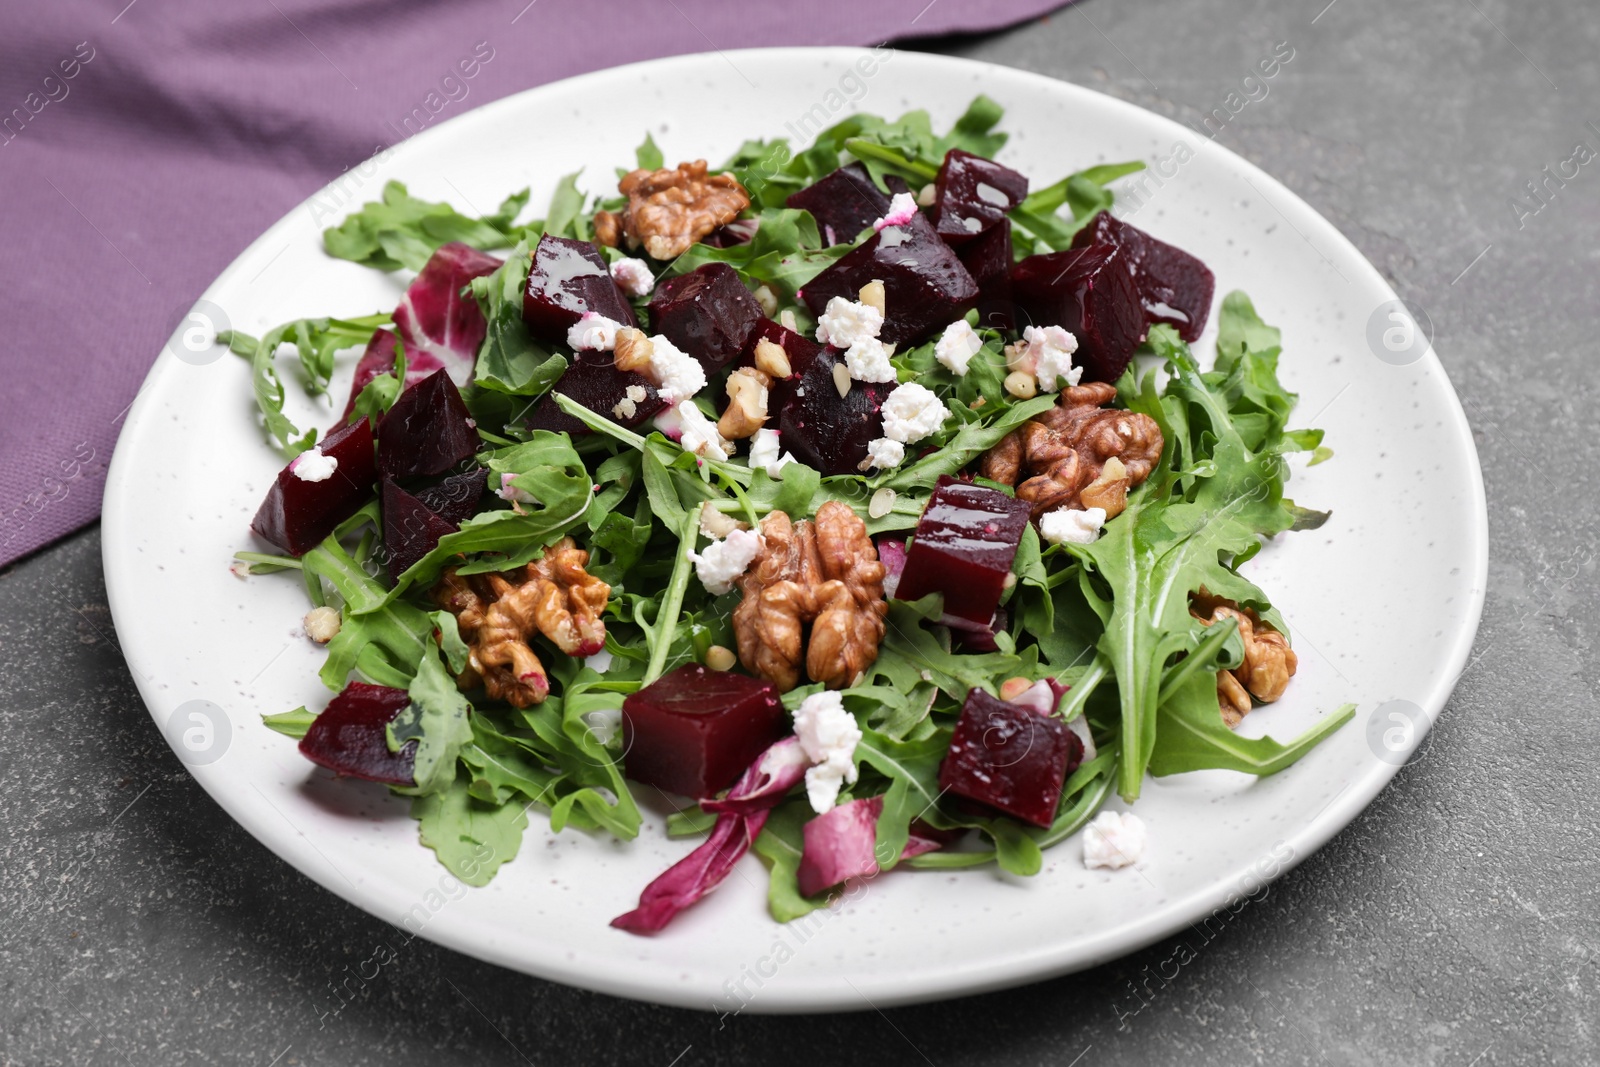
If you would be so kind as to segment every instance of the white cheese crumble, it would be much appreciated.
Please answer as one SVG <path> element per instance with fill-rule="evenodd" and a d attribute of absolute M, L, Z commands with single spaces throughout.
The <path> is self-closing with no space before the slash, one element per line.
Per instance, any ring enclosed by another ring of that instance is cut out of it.
<path fill-rule="evenodd" d="M 911 220 L 917 213 L 918 207 L 916 198 L 908 192 L 895 194 L 891 201 L 888 213 L 874 222 L 874 231 L 880 231 L 889 226 L 903 225 Z"/>
<path fill-rule="evenodd" d="M 655 278 L 648 265 L 642 259 L 626 257 L 620 259 L 611 265 L 610 272 L 617 285 L 628 295 L 634 297 L 641 297 L 651 294 L 655 284 Z"/>
<path fill-rule="evenodd" d="M 1076 386 L 1082 375 L 1082 368 L 1074 368 L 1071 356 L 1077 351 L 1078 343 L 1074 335 L 1060 326 L 1035 327 L 1030 325 L 1024 329 L 1023 336 L 1034 364 L 1033 372 L 1041 388 L 1047 391 L 1059 389 L 1058 378 L 1068 386 Z"/>
<path fill-rule="evenodd" d="M 511 503 L 520 503 L 527 504 L 538 503 L 537 497 L 518 487 L 514 483 L 515 474 L 509 473 L 502 473 L 499 478 L 499 487 L 494 489 L 495 495 L 501 499 Z"/>
<path fill-rule="evenodd" d="M 1132 813 L 1103 810 L 1084 830 L 1084 862 L 1086 867 L 1116 869 L 1132 865 L 1142 857 L 1146 842 L 1146 829 L 1141 819 Z"/>
<path fill-rule="evenodd" d="M 890 361 L 890 350 L 877 338 L 863 338 L 850 345 L 845 353 L 845 361 L 850 377 L 859 381 L 876 383 L 881 382 L 891 382 L 896 380 L 896 372 Z"/>
<path fill-rule="evenodd" d="M 733 589 L 735 580 L 743 574 L 763 549 L 763 537 L 753 530 L 734 529 L 724 540 L 714 540 L 701 552 L 690 551 L 689 558 L 696 566 L 696 574 L 708 592 L 715 596 L 725 595 Z"/>
<path fill-rule="evenodd" d="M 794 714 L 795 731 L 803 751 L 812 764 L 805 776 L 807 795 L 811 805 L 818 814 L 824 814 L 834 807 L 842 785 L 857 781 L 857 771 L 853 758 L 855 749 L 862 736 L 858 723 L 843 706 L 840 694 L 835 691 L 824 691 L 805 698 Z"/>
<path fill-rule="evenodd" d="M 858 301 L 850 301 L 838 296 L 831 298 L 819 319 L 816 331 L 816 341 L 844 350 L 862 340 L 876 339 L 882 328 L 884 320 L 883 314 L 876 308 Z"/>
<path fill-rule="evenodd" d="M 935 346 L 935 357 L 937 361 L 958 376 L 964 376 L 968 371 L 972 357 L 982 348 L 982 341 L 969 323 L 964 319 L 958 319 L 947 326 Z"/>
<path fill-rule="evenodd" d="M 867 450 L 867 460 L 871 467 L 882 469 L 896 467 L 904 460 L 905 448 L 904 443 L 886 438 L 877 438 L 868 443 Z"/>
<path fill-rule="evenodd" d="M 926 437 L 941 427 L 952 413 L 933 391 L 917 383 L 905 383 L 896 387 L 884 401 L 881 411 L 883 418 L 885 436 L 891 440 L 902 443 L 913 443 Z"/>
<path fill-rule="evenodd" d="M 748 462 L 751 469 L 765 469 L 769 477 L 775 480 L 782 480 L 782 467 L 796 461 L 792 453 L 784 452 L 780 453 L 780 435 L 779 430 L 764 428 L 757 431 L 751 440 Z"/>
<path fill-rule="evenodd" d="M 575 351 L 588 350 L 597 350 L 608 351 L 614 349 L 617 331 L 622 328 L 622 324 L 594 312 L 586 312 L 568 329 L 567 342 Z"/>
<path fill-rule="evenodd" d="M 699 361 L 680 350 L 662 335 L 654 335 L 650 338 L 652 345 L 649 375 L 656 385 L 661 398 L 670 404 L 677 404 L 697 394 L 706 384 L 706 374 Z"/>
<path fill-rule="evenodd" d="M 733 448 L 733 444 L 721 436 L 715 423 L 709 420 L 692 400 L 684 400 L 675 407 L 682 424 L 682 433 L 678 443 L 684 450 L 707 459 L 727 460 Z"/>
<path fill-rule="evenodd" d="M 322 453 L 319 448 L 313 448 L 300 454 L 290 465 L 291 472 L 300 480 L 313 483 L 325 481 L 333 475 L 338 465 L 337 458 Z"/>
<path fill-rule="evenodd" d="M 1039 519 L 1039 534 L 1050 544 L 1072 543 L 1077 544 L 1091 544 L 1096 541 L 1107 518 L 1104 508 L 1094 507 L 1084 510 L 1062 507 L 1047 513 Z"/>

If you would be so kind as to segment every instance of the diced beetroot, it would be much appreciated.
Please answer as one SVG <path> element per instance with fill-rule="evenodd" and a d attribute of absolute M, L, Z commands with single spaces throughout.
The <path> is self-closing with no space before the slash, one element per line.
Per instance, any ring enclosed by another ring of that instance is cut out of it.
<path fill-rule="evenodd" d="M 1060 720 L 1001 700 L 980 689 L 972 689 L 968 696 L 940 769 L 940 787 L 958 797 L 981 803 L 1034 826 L 1047 827 L 1053 822 L 1067 775 L 1082 758 L 1081 740 Z"/>
<path fill-rule="evenodd" d="M 626 297 L 614 282 L 604 259 L 592 243 L 546 235 L 541 237 L 533 253 L 523 305 L 523 319 L 535 337 L 548 342 L 564 342 L 569 328 L 586 312 L 592 312 L 628 326 L 637 326 L 636 318 Z"/>
<path fill-rule="evenodd" d="M 942 476 L 917 525 L 896 593 L 897 599 L 913 601 L 936 591 L 944 595 L 944 614 L 971 629 L 990 628 L 1021 537 L 1030 519 L 1030 505 L 998 491 Z"/>
<path fill-rule="evenodd" d="M 975 239 L 959 247 L 958 255 L 979 286 L 978 313 L 978 326 L 1008 331 L 1016 330 L 1015 309 L 1012 299 L 1010 273 L 1014 262 L 1010 220 L 1003 221 Z"/>
<path fill-rule="evenodd" d="M 879 338 L 885 343 L 898 345 L 921 340 L 933 330 L 943 328 L 975 304 L 979 294 L 977 283 L 952 250 L 937 234 L 925 216 L 919 213 L 903 225 L 887 226 L 819 274 L 803 288 L 803 298 L 814 314 L 820 314 L 834 295 L 856 301 L 863 286 L 877 279 L 884 284 L 887 318 Z"/>
<path fill-rule="evenodd" d="M 427 507 L 421 500 L 406 491 L 393 481 L 385 478 L 381 494 L 384 551 L 387 573 L 394 580 L 434 549 L 442 536 L 457 531 L 458 525 L 446 520 Z"/>
<path fill-rule="evenodd" d="M 307 456 L 304 452 L 280 471 L 250 526 L 261 537 L 297 558 L 321 542 L 337 525 L 357 512 L 370 498 L 377 477 L 370 421 L 364 416 L 356 422 L 332 432 L 316 449 L 338 464 L 332 474 L 320 481 L 305 480 L 294 472 Z"/>
<path fill-rule="evenodd" d="M 342 417 L 343 421 L 348 421 L 353 413 L 355 404 L 361 393 L 372 380 L 383 375 L 393 373 L 398 337 L 393 331 L 378 329 L 373 335 L 356 366 L 350 394 Z"/>
<path fill-rule="evenodd" d="M 433 485 L 417 490 L 415 496 L 422 504 L 447 522 L 458 525 L 474 513 L 486 485 L 486 470 L 475 466 L 467 470 L 450 475 Z"/>
<path fill-rule="evenodd" d="M 311 761 L 340 775 L 397 786 L 413 786 L 416 740 L 407 741 L 398 752 L 390 752 L 385 727 L 411 703 L 406 690 L 359 682 L 350 682 L 313 721 L 299 744 L 300 752 Z"/>
<path fill-rule="evenodd" d="M 696 798 L 709 797 L 729 785 L 784 732 L 787 720 L 776 688 L 769 682 L 730 672 L 713 671 L 691 663 L 669 673 L 625 699 L 623 706 L 624 760 L 626 775 L 635 780 L 670 792 Z"/>
<path fill-rule="evenodd" d="M 1029 181 L 1024 175 L 986 158 L 958 149 L 951 149 L 946 155 L 937 178 L 933 211 L 938 234 L 951 244 L 958 245 L 990 230 L 1005 219 L 1006 214 L 1027 196 Z"/>
<path fill-rule="evenodd" d="M 838 169 L 809 186 L 789 196 L 786 201 L 788 208 L 807 210 L 816 220 L 824 245 L 832 245 L 853 242 L 859 234 L 888 213 L 892 193 L 909 191 L 902 180 L 892 176 L 886 178 L 890 194 L 877 188 L 864 165 L 854 162 Z"/>
<path fill-rule="evenodd" d="M 393 315 L 399 337 L 404 341 L 407 361 L 406 382 L 407 387 L 443 367 L 457 385 L 465 385 L 472 377 L 476 356 L 486 334 L 487 323 L 474 297 L 461 292 L 472 279 L 494 272 L 503 262 L 461 242 L 451 242 L 438 248 L 408 288 Z"/>
<path fill-rule="evenodd" d="M 801 894 L 812 896 L 851 878 L 872 876 L 880 870 L 876 852 L 876 823 L 882 812 L 882 795 L 849 801 L 807 822 L 803 828 L 803 850 L 797 878 Z M 915 823 L 899 858 L 906 859 L 935 850 L 961 834 L 934 831 L 920 823 Z"/>
<path fill-rule="evenodd" d="M 1215 284 L 1213 273 L 1198 258 L 1102 211 L 1076 235 L 1073 242 L 1073 248 L 1103 245 L 1117 245 L 1127 254 L 1148 323 L 1163 322 L 1174 326 L 1185 341 L 1194 342 L 1199 338 L 1208 320 Z"/>
<path fill-rule="evenodd" d="M 713 374 L 739 357 L 763 318 L 760 306 L 733 268 L 723 263 L 709 263 L 689 273 L 659 284 L 649 305 L 652 329 L 701 363 L 708 374 Z"/>
<path fill-rule="evenodd" d="M 654 385 L 641 374 L 617 370 L 612 352 L 585 350 L 576 353 L 573 363 L 550 391 L 570 397 L 592 411 L 625 427 L 634 428 L 656 414 L 665 406 Z M 583 435 L 593 432 L 578 419 L 563 412 L 548 393 L 535 404 L 524 423 L 528 429 Z"/>
<path fill-rule="evenodd" d="M 481 442 L 458 389 L 447 373 L 437 371 L 403 392 L 379 423 L 378 466 L 384 475 L 391 478 L 432 475 L 442 473 L 475 453 Z"/>
<path fill-rule="evenodd" d="M 781 448 L 793 453 L 796 459 L 828 475 L 859 473 L 859 465 L 866 456 L 869 442 L 883 435 L 881 406 L 897 383 L 866 383 L 854 380 L 847 395 L 841 398 L 834 380 L 833 368 L 842 363 L 842 355 L 830 348 L 819 352 L 796 381 L 777 413 Z"/>
<path fill-rule="evenodd" d="M 752 334 L 740 362 L 740 366 L 754 366 L 754 347 L 759 340 L 766 340 L 781 346 L 788 358 L 792 374 L 787 378 L 776 379 L 769 388 L 768 411 L 779 412 L 789 403 L 806 370 L 823 350 L 822 345 L 769 319 L 763 319 Z"/>
<path fill-rule="evenodd" d="M 1097 245 L 1028 257 L 1013 267 L 1011 278 L 1013 296 L 1023 321 L 1039 326 L 1060 325 L 1076 336 L 1079 346 L 1073 360 L 1084 368 L 1085 381 L 1115 382 L 1129 364 L 1133 352 L 1145 335 L 1145 314 L 1125 252 L 1114 245 Z"/>

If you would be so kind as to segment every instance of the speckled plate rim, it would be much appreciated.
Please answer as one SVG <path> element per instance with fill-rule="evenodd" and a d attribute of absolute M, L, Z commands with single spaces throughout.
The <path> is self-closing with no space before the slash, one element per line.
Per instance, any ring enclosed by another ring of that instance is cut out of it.
<path fill-rule="evenodd" d="M 1046 942 L 957 965 L 887 976 L 861 976 L 842 991 L 834 981 L 778 987 L 746 1010 L 765 1012 L 855 1010 L 976 993 L 1049 977 L 1105 962 L 1169 936 L 1237 897 L 1238 878 L 1227 877 L 1175 898 L 1136 921 L 1064 942 Z M 140 565 L 123 535 L 152 520 L 142 501 L 140 472 L 131 468 L 130 443 L 149 431 L 157 394 L 175 384 L 173 360 L 157 360 L 128 416 L 109 472 L 104 507 L 104 560 L 110 605 L 135 681 L 159 728 L 161 640 L 140 629 L 141 606 L 130 599 L 131 577 Z M 478 958 L 557 981 L 626 997 L 705 1009 L 722 991 L 699 976 L 684 985 L 664 981 L 662 965 L 641 966 L 619 958 L 570 960 L 555 953 L 531 959 L 467 926 L 441 920 L 422 935 Z M 1470 483 L 1472 526 L 1456 531 L 1464 563 L 1459 585 L 1465 603 L 1431 686 L 1416 699 L 1428 719 L 1410 740 L 1419 747 L 1468 660 L 1482 609 L 1487 570 L 1487 519 L 1481 474 L 1467 421 L 1431 349 L 1421 363 L 1436 374 L 1445 394 L 1439 407 Z M 526 91 L 455 118 L 412 139 L 403 147 L 420 152 L 445 132 L 603 85 L 635 80 L 643 73 L 726 79 L 728 65 L 741 62 L 771 68 L 828 61 L 848 62 L 861 53 L 852 49 L 779 49 L 681 56 L 602 71 Z M 400 914 L 413 899 L 398 886 L 366 882 L 360 887 L 307 860 L 303 834 L 244 802 L 229 775 L 216 765 L 189 767 L 203 788 L 256 838 L 319 884 L 379 917 Z M 911 79 L 977 74 L 1006 92 L 1053 94 L 1180 139 L 1193 131 L 1114 98 L 1036 74 L 965 60 L 900 52 L 896 69 L 915 68 Z M 1269 174 L 1218 146 L 1209 145 L 1271 202 L 1287 221 L 1355 277 L 1353 284 L 1380 301 L 1395 298 L 1390 286 L 1338 230 Z M 1337 794 L 1315 817 L 1286 836 L 1293 858 L 1275 869 L 1274 876 L 1302 861 L 1354 819 L 1394 776 L 1401 761 L 1375 762 Z M 239 280 L 255 261 L 299 227 L 301 205 L 262 235 L 207 289 L 207 298 Z"/>

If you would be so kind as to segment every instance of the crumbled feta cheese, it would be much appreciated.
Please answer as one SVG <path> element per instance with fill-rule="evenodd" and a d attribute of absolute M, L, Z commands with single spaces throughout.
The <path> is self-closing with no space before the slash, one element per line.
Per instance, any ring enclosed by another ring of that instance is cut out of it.
<path fill-rule="evenodd" d="M 874 231 L 880 231 L 886 227 L 903 225 L 911 220 L 917 213 L 918 207 L 916 198 L 908 192 L 894 194 L 888 213 L 874 222 Z"/>
<path fill-rule="evenodd" d="M 757 431 L 751 440 L 748 462 L 751 469 L 765 469 L 769 476 L 777 481 L 782 479 L 782 467 L 796 461 L 792 453 L 784 452 L 780 456 L 780 432 L 774 429 L 763 428 Z"/>
<path fill-rule="evenodd" d="M 958 319 L 947 326 L 935 346 L 935 357 L 938 362 L 957 375 L 964 376 L 968 371 L 971 359 L 982 348 L 982 341 L 969 323 L 964 319 Z"/>
<path fill-rule="evenodd" d="M 327 606 L 319 606 L 312 609 L 303 617 L 303 628 L 306 635 L 312 640 L 320 644 L 327 644 L 339 633 L 341 626 L 341 615 L 337 609 Z"/>
<path fill-rule="evenodd" d="M 631 399 L 625 397 L 613 406 L 612 413 L 615 418 L 624 420 L 633 418 L 637 412 L 637 404 Z"/>
<path fill-rule="evenodd" d="M 917 383 L 905 383 L 896 387 L 884 401 L 881 411 L 883 418 L 885 436 L 891 440 L 903 443 L 914 443 L 934 432 L 950 417 L 950 411 L 934 392 Z"/>
<path fill-rule="evenodd" d="M 684 400 L 675 408 L 682 423 L 682 433 L 678 443 L 685 450 L 706 459 L 727 460 L 734 446 L 720 434 L 715 423 L 708 419 L 692 400 Z"/>
<path fill-rule="evenodd" d="M 1091 544 L 1096 541 L 1107 517 L 1104 508 L 1094 507 L 1083 510 L 1061 507 L 1045 514 L 1039 521 L 1039 531 L 1042 538 L 1050 544 L 1072 543 L 1077 544 Z"/>
<path fill-rule="evenodd" d="M 903 461 L 905 454 L 905 447 L 903 443 L 886 438 L 877 438 L 868 443 L 867 450 L 867 461 L 871 467 L 885 469 L 897 466 Z"/>
<path fill-rule="evenodd" d="M 875 338 L 863 338 L 850 345 L 845 352 L 845 363 L 851 378 L 866 382 L 891 382 L 896 380 L 896 372 L 890 361 L 890 350 L 880 341 Z"/>
<path fill-rule="evenodd" d="M 567 343 L 575 350 L 614 350 L 617 331 L 622 328 L 622 324 L 592 311 L 583 314 L 578 321 L 570 327 L 567 336 Z"/>
<path fill-rule="evenodd" d="M 1071 358 L 1079 346 L 1076 337 L 1061 326 L 1029 327 L 1024 328 L 1023 335 L 1034 364 L 1033 371 L 1042 389 L 1052 391 L 1059 388 L 1058 378 L 1068 386 L 1076 386 L 1082 375 L 1082 368 L 1073 367 Z"/>
<path fill-rule="evenodd" d="M 816 331 L 816 339 L 821 343 L 846 350 L 858 341 L 877 338 L 883 326 L 884 318 L 882 312 L 870 305 L 836 296 L 831 298 L 819 319 Z"/>
<path fill-rule="evenodd" d="M 763 537 L 753 530 L 734 529 L 724 540 L 715 540 L 701 552 L 689 552 L 689 559 L 695 563 L 697 577 L 713 596 L 721 596 L 731 591 L 735 580 L 745 572 L 763 548 Z"/>
<path fill-rule="evenodd" d="M 654 335 L 650 338 L 652 345 L 649 375 L 655 383 L 662 400 L 675 405 L 697 394 L 706 384 L 706 374 L 699 361 L 680 350 L 662 335 Z"/>
<path fill-rule="evenodd" d="M 291 472 L 300 480 L 314 483 L 325 481 L 333 475 L 338 465 L 337 458 L 322 453 L 319 448 L 313 448 L 299 454 L 290 465 Z"/>
<path fill-rule="evenodd" d="M 651 421 L 653 426 L 671 441 L 680 442 L 683 434 L 683 421 L 676 407 L 667 407 L 657 414 Z"/>
<path fill-rule="evenodd" d="M 518 503 L 527 504 L 538 503 L 537 498 L 530 493 L 518 487 L 514 483 L 515 474 L 509 473 L 504 473 L 499 476 L 499 487 L 494 489 L 494 494 L 501 499 L 511 503 Z"/>
<path fill-rule="evenodd" d="M 1138 817 L 1130 813 L 1103 810 L 1084 830 L 1084 862 L 1086 867 L 1115 869 L 1132 865 L 1141 858 L 1146 842 L 1146 827 Z"/>
<path fill-rule="evenodd" d="M 840 694 L 836 691 L 824 691 L 805 698 L 794 714 L 795 731 L 803 751 L 812 764 L 805 776 L 808 800 L 819 815 L 834 808 L 841 785 L 857 781 L 857 770 L 852 756 L 862 735 L 856 720 L 843 706 Z"/>
<path fill-rule="evenodd" d="M 626 257 L 620 259 L 611 265 L 610 272 L 617 285 L 628 295 L 634 297 L 641 297 L 651 294 L 655 284 L 655 278 L 648 265 L 642 259 Z"/>

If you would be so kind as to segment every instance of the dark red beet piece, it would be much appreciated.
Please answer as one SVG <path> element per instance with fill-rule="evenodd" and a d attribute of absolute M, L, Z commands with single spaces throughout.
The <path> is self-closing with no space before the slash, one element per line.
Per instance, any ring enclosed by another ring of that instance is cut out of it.
<path fill-rule="evenodd" d="M 1214 274 L 1197 257 L 1162 241 L 1106 212 L 1101 212 L 1074 237 L 1073 248 L 1112 245 L 1122 248 L 1132 266 L 1135 283 L 1148 323 L 1164 322 L 1174 326 L 1184 340 L 1192 343 L 1198 339 L 1208 320 L 1215 284 Z"/>
<path fill-rule="evenodd" d="M 787 720 L 776 688 L 769 682 L 730 672 L 712 671 L 695 663 L 676 669 L 625 699 L 623 706 L 624 762 L 627 777 L 669 792 L 695 798 L 708 798 L 732 784 L 748 766 L 785 731 Z"/>
<path fill-rule="evenodd" d="M 972 689 L 968 695 L 940 769 L 940 787 L 958 797 L 981 803 L 1034 826 L 1049 827 L 1054 820 L 1065 779 L 1083 758 L 1082 741 L 1060 720 L 1002 700 L 980 689 Z"/>
<path fill-rule="evenodd" d="M 619 371 L 615 366 L 613 352 L 585 350 L 577 353 L 572 364 L 550 391 L 570 397 L 591 410 L 625 427 L 632 428 L 644 422 L 666 406 L 652 383 L 639 373 Z M 549 393 L 534 405 L 525 422 L 527 429 L 566 432 L 575 436 L 592 433 L 588 427 L 559 408 Z M 629 389 L 643 390 L 643 398 L 636 400 L 629 396 Z"/>
<path fill-rule="evenodd" d="M 523 318 L 531 333 L 546 342 L 565 342 L 567 331 L 586 312 L 592 312 L 629 326 L 637 326 L 636 318 L 626 297 L 614 282 L 604 259 L 594 245 L 586 242 L 547 235 L 541 237 L 533 254 L 523 306 Z"/>
<path fill-rule="evenodd" d="M 841 399 L 834 380 L 833 367 L 842 362 L 842 355 L 829 348 L 818 353 L 793 383 L 778 413 L 777 425 L 782 449 L 792 452 L 796 459 L 826 474 L 859 474 L 859 465 L 866 456 L 869 442 L 883 435 L 881 406 L 897 382 L 871 383 L 852 381 L 849 393 Z"/>
<path fill-rule="evenodd" d="M 406 690 L 351 681 L 313 721 L 299 744 L 300 752 L 310 760 L 341 775 L 397 786 L 413 786 L 416 740 L 407 741 L 398 752 L 390 752 L 385 728 L 411 702 Z"/>
<path fill-rule="evenodd" d="M 380 329 L 375 331 L 356 366 L 351 389 L 342 418 L 346 422 L 352 415 L 356 401 L 364 389 L 372 380 L 385 374 L 392 374 L 395 366 L 395 354 L 398 338 L 394 332 Z"/>
<path fill-rule="evenodd" d="M 484 468 L 474 466 L 467 470 L 448 476 L 435 484 L 416 491 L 415 496 L 422 504 L 447 522 L 458 525 L 474 513 L 486 485 L 486 472 Z"/>
<path fill-rule="evenodd" d="M 977 326 L 1009 331 L 1015 331 L 1015 310 L 1011 295 L 1010 274 L 1014 262 L 1010 220 L 1002 220 L 1001 224 L 993 227 L 979 237 L 959 247 L 958 256 L 978 285 L 980 294 L 977 304 L 979 316 Z"/>
<path fill-rule="evenodd" d="M 744 366 L 754 366 L 754 349 L 758 340 L 767 340 L 780 346 L 788 357 L 791 373 L 788 378 L 776 379 L 769 388 L 768 411 L 780 412 L 790 401 L 805 372 L 823 350 L 823 346 L 769 319 L 764 319 L 752 334 L 740 364 Z"/>
<path fill-rule="evenodd" d="M 316 449 L 337 461 L 337 467 L 329 477 L 320 481 L 304 481 L 293 472 L 305 453 L 286 466 L 278 475 L 253 520 L 250 528 L 267 541 L 297 557 L 319 544 L 336 526 L 359 510 L 370 498 L 377 477 L 370 421 L 364 416 L 356 422 L 334 431 Z"/>
<path fill-rule="evenodd" d="M 953 246 L 969 241 L 990 230 L 1005 219 L 1006 214 L 1027 196 L 1029 181 L 1024 175 L 986 158 L 952 148 L 946 155 L 936 181 L 936 192 L 933 210 L 937 233 Z"/>
<path fill-rule="evenodd" d="M 840 168 L 787 198 L 786 207 L 807 210 L 816 221 L 824 244 L 831 245 L 853 242 L 859 234 L 888 212 L 892 193 L 909 191 L 903 180 L 892 176 L 885 178 L 891 192 L 885 193 L 874 184 L 866 168 L 859 161 Z"/>
<path fill-rule="evenodd" d="M 710 375 L 739 358 L 763 317 L 760 306 L 733 268 L 723 263 L 710 263 L 659 285 L 649 305 L 650 318 L 653 331 L 664 336 L 682 351 L 696 358 Z"/>
<path fill-rule="evenodd" d="M 1133 352 L 1145 335 L 1145 313 L 1124 251 L 1114 245 L 1099 245 L 1028 257 L 1013 267 L 1011 278 L 1012 293 L 1019 313 L 1018 327 L 1060 325 L 1076 336 L 1079 345 L 1073 361 L 1084 368 L 1084 381 L 1116 382 L 1129 363 Z"/>
<path fill-rule="evenodd" d="M 459 529 L 457 524 L 446 520 L 427 507 L 421 500 L 404 490 L 397 483 L 385 478 L 381 493 L 381 506 L 383 525 L 383 546 L 386 569 L 391 579 L 397 578 L 436 547 L 440 538 Z"/>
<path fill-rule="evenodd" d="M 403 392 L 379 423 L 378 467 L 387 478 L 440 474 L 473 455 L 480 446 L 480 440 L 459 391 L 445 370 L 439 370 Z"/>
<path fill-rule="evenodd" d="M 942 476 L 917 525 L 895 596 L 901 600 L 915 600 L 934 592 L 944 594 L 944 613 L 971 629 L 990 629 L 1021 538 L 1030 518 L 1030 505 L 992 489 Z"/>
<path fill-rule="evenodd" d="M 979 294 L 978 285 L 950 247 L 938 237 L 928 219 L 919 212 L 907 224 L 886 227 L 811 280 L 803 289 L 804 300 L 813 313 L 820 315 L 832 296 L 856 300 L 862 287 L 874 279 L 883 281 L 888 316 L 879 338 L 885 343 L 898 345 L 921 340 L 933 330 L 943 328 L 975 304 Z"/>

